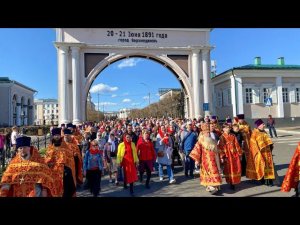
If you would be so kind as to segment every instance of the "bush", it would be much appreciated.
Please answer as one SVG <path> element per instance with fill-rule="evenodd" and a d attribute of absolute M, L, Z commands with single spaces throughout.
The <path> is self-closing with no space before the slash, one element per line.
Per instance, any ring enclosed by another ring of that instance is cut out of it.
<path fill-rule="evenodd" d="M 41 148 L 39 151 L 39 152 L 41 156 L 45 156 L 46 154 L 46 152 L 47 148 Z"/>

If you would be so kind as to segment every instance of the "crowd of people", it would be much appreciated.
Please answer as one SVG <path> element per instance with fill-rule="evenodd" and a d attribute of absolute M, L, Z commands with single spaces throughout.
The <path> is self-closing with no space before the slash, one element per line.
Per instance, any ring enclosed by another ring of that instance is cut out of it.
<path fill-rule="evenodd" d="M 0 196 L 27 197 L 32 196 L 75 197 L 77 188 L 89 189 L 93 196 L 97 197 L 101 191 L 101 178 L 107 174 L 110 183 L 117 185 L 123 184 L 124 189 L 129 189 L 129 194 L 134 197 L 134 183 L 138 181 L 145 184 L 146 189 L 150 188 L 151 175 L 156 171 L 161 182 L 166 178 L 162 168 L 166 167 L 169 185 L 176 183 L 174 172 L 175 164 L 182 165 L 186 179 L 193 179 L 195 171 L 200 174 L 200 184 L 205 186 L 207 193 L 216 194 L 221 190 L 223 176 L 233 191 L 241 181 L 241 177 L 245 176 L 250 179 L 257 180 L 268 186 L 272 186 L 275 175 L 272 151 L 274 147 L 272 140 L 265 130 L 265 123 L 260 119 L 256 120 L 254 130 L 244 119 L 244 115 L 240 114 L 232 119 L 228 117 L 221 127 L 216 116 L 208 116 L 199 119 L 145 118 L 101 121 L 97 123 L 88 122 L 77 125 L 70 123 L 51 128 L 51 141 L 44 156 L 41 156 L 37 149 L 30 144 L 30 137 L 18 136 L 15 126 L 11 135 L 11 145 L 12 159 L 2 177 L 0 187 Z M 299 173 L 299 147 L 298 147 L 282 186 L 282 191 L 290 191 L 293 187 L 298 194 Z M 270 117 L 267 124 L 274 127 Z M 146 182 L 142 181 L 146 171 Z M 4 143 L 0 135 L 0 144 Z M 278 137 L 275 130 L 274 135 Z"/>

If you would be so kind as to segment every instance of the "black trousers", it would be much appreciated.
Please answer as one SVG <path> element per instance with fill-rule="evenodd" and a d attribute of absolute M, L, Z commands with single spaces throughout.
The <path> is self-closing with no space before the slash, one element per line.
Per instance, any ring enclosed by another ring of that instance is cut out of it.
<path fill-rule="evenodd" d="M 242 172 L 241 170 L 241 176 L 245 176 L 246 174 L 246 157 L 244 152 L 242 155 L 241 168 Z"/>
<path fill-rule="evenodd" d="M 88 188 L 89 186 L 90 192 L 94 195 L 92 196 L 97 197 L 99 195 L 101 184 L 101 175 L 102 171 L 100 170 L 87 170 L 86 174 L 87 184 Z"/>
<path fill-rule="evenodd" d="M 63 197 L 73 197 L 76 191 L 76 189 L 73 178 L 72 171 L 70 168 L 65 166 L 64 168 L 63 185 L 64 186 Z"/>
<path fill-rule="evenodd" d="M 149 184 L 151 176 L 151 172 L 150 168 L 149 168 L 147 163 L 144 163 L 144 168 L 146 171 L 147 178 L 146 181 L 146 186 L 149 186 Z M 140 172 L 140 181 L 142 181 L 143 177 L 144 171 L 140 171 L 142 170 L 138 171 Z"/>

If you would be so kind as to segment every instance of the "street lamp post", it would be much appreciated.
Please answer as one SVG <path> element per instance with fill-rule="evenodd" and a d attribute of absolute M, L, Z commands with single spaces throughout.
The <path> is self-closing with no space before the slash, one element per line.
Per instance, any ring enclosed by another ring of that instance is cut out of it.
<path fill-rule="evenodd" d="M 149 107 L 150 105 L 150 95 L 151 95 L 149 86 L 146 84 L 142 82 L 139 84 L 141 84 L 147 87 L 149 92 L 148 93 Z"/>
<path fill-rule="evenodd" d="M 100 122 L 100 108 L 99 107 L 100 107 L 99 103 L 99 99 L 100 93 L 98 92 L 98 122 Z"/>

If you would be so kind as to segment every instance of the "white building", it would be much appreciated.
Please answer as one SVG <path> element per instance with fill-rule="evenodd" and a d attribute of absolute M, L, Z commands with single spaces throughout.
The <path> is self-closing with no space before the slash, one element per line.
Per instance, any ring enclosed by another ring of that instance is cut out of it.
<path fill-rule="evenodd" d="M 36 125 L 58 125 L 59 114 L 59 110 L 58 103 L 57 99 L 35 99 L 34 102 L 35 115 L 34 118 L 35 118 L 34 123 Z"/>
<path fill-rule="evenodd" d="M 37 91 L 22 84 L 16 81 L 11 80 L 7 77 L 0 77 L 0 99 L 1 105 L 0 122 L 0 126 L 13 126 L 15 125 L 20 126 L 33 125 L 34 112 L 33 107 L 33 97 L 35 92 Z"/>
<path fill-rule="evenodd" d="M 120 109 L 119 111 L 118 118 L 120 119 L 124 119 L 128 117 L 130 113 L 131 110 L 129 109 L 123 108 L 125 109 Z"/>
<path fill-rule="evenodd" d="M 179 89 L 173 88 L 160 88 L 159 91 L 160 100 L 162 100 L 166 98 L 167 97 L 172 97 L 174 94 L 179 93 L 183 90 Z"/>
<path fill-rule="evenodd" d="M 245 114 L 245 118 L 251 119 L 262 118 L 266 118 L 270 114 L 275 118 L 291 118 L 300 117 L 300 65 L 285 65 L 283 57 L 278 58 L 277 64 L 261 64 L 261 57 L 256 57 L 254 62 L 255 63 L 239 67 L 235 67 L 224 72 L 213 78 L 212 79 L 213 105 L 214 112 L 220 119 L 224 119 L 227 115 L 234 116 L 238 114 Z M 268 107 L 266 103 L 268 99 L 271 100 L 272 105 Z"/>
<path fill-rule="evenodd" d="M 109 119 L 113 118 L 118 117 L 119 113 L 120 112 L 114 111 L 108 111 L 104 112 L 104 115 L 105 119 Z"/>

